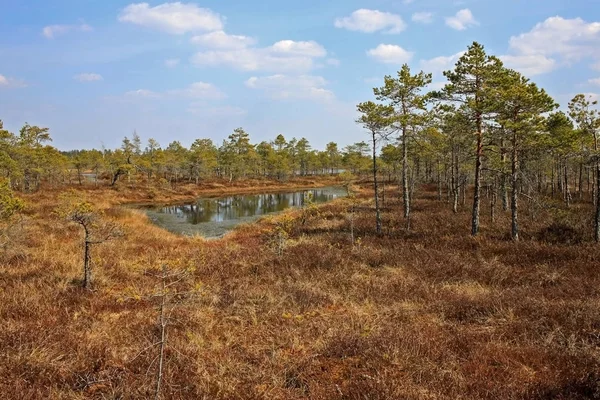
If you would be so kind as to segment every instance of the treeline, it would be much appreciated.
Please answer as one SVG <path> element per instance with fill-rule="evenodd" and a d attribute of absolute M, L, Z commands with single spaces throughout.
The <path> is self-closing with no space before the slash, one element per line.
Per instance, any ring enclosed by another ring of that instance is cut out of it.
<path fill-rule="evenodd" d="M 374 147 L 381 143 L 393 143 L 394 147 L 384 147 L 381 159 L 388 155 L 400 165 L 406 228 L 410 228 L 410 206 L 415 180 L 437 182 L 439 199 L 446 196 L 456 213 L 460 202 L 466 202 L 467 188 L 473 187 L 471 233 L 476 236 L 480 229 L 480 211 L 483 196 L 490 201 L 490 219 L 493 224 L 497 207 L 511 211 L 511 235 L 514 240 L 519 240 L 519 202 L 524 197 L 533 209 L 544 206 L 544 198 L 561 198 L 567 208 L 574 201 L 595 203 L 594 234 L 596 241 L 600 241 L 600 155 L 598 146 L 600 118 L 595 102 L 580 93 L 568 103 L 568 112 L 557 111 L 559 105 L 542 89 L 518 72 L 505 67 L 499 58 L 486 54 L 483 45 L 473 43 L 452 69 L 444 72 L 447 82 L 441 91 L 427 91 L 433 76 L 422 71 L 414 75 L 405 64 L 395 77 L 386 76 L 382 87 L 373 89 L 377 102 L 370 101 L 357 105 L 361 116 L 358 120 L 368 131 Z M 377 184 L 379 161 L 374 151 L 372 155 L 376 206 L 378 202 Z M 434 170 L 419 171 L 425 157 Z M 377 231 L 382 229 L 377 210 Z"/>
<path fill-rule="evenodd" d="M 93 183 L 115 185 L 118 181 L 135 182 L 143 180 L 156 180 L 175 184 L 179 182 L 200 182 L 207 179 L 222 178 L 228 180 L 263 177 L 285 180 L 295 175 L 336 174 L 343 169 L 360 175 L 370 170 L 370 148 L 364 141 L 339 149 L 337 142 L 330 142 L 323 151 L 314 150 L 306 138 L 286 140 L 283 135 L 279 135 L 271 142 L 251 143 L 249 134 L 241 128 L 236 129 L 219 147 L 209 139 L 196 139 L 188 149 L 178 141 L 174 141 L 163 147 L 153 138 L 144 143 L 137 133 L 123 139 L 121 147 L 114 149 L 96 149 L 61 152 L 48 144 L 52 140 L 48 129 L 26 124 L 17 135 L 4 130 L 0 120 L 0 175 L 8 179 L 13 190 L 29 192 L 38 190 L 42 181 L 52 185 Z"/>

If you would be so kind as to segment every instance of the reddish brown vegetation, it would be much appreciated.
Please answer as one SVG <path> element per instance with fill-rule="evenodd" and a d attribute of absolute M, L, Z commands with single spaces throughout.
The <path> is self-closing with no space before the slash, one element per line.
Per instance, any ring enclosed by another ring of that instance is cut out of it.
<path fill-rule="evenodd" d="M 516 243 L 508 240 L 509 215 L 499 214 L 495 227 L 483 224 L 481 238 L 469 238 L 469 212 L 453 214 L 448 204 L 436 200 L 437 193 L 426 187 L 415 199 L 411 233 L 404 233 L 401 201 L 389 191 L 382 211 L 384 236 L 374 236 L 375 222 L 368 186 L 361 190 L 355 220 L 357 243 L 353 248 L 349 237 L 348 200 L 340 200 L 320 207 L 320 214 L 293 228 L 282 256 L 278 256 L 269 242 L 274 220 L 240 228 L 223 240 L 207 242 L 201 239 L 178 237 L 151 225 L 141 212 L 112 208 L 106 216 L 125 225 L 126 239 L 97 247 L 95 292 L 83 291 L 74 280 L 80 276 L 81 236 L 77 226 L 67 227 L 49 213 L 55 205 L 55 194 L 41 193 L 29 198 L 30 212 L 11 246 L 0 255 L 0 308 L 2 355 L 0 363 L 0 390 L 4 398 L 146 398 L 152 395 L 156 349 L 139 353 L 157 340 L 157 307 L 135 294 L 152 292 L 157 282 L 145 272 L 166 263 L 173 267 L 194 267 L 192 286 L 201 287 L 199 300 L 177 307 L 169 332 L 163 391 L 165 398 L 278 399 L 476 399 L 571 399 L 600 397 L 600 273 L 600 248 L 580 233 L 589 221 L 575 219 L 579 212 L 560 217 L 581 239 L 577 245 L 555 245 L 537 239 L 542 231 L 561 237 L 566 233 L 551 226 L 554 217 L 543 212 L 523 222 L 524 241 Z M 107 207 L 120 201 L 138 201 L 145 197 L 97 189 L 92 198 Z"/>

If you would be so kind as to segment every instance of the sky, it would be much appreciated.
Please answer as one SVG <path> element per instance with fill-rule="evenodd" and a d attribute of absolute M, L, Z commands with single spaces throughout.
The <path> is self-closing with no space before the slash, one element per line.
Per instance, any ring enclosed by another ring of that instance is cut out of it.
<path fill-rule="evenodd" d="M 577 92 L 597 98 L 600 91 L 600 0 L 302 0 L 263 0 L 249 1 L 213 0 L 172 2 L 152 1 L 140 3 L 116 0 L 0 0 L 0 117 L 8 129 L 16 133 L 25 122 L 50 128 L 53 144 L 63 150 L 120 146 L 122 139 L 136 131 L 144 141 L 153 137 L 164 147 L 176 139 L 188 147 L 196 138 L 211 138 L 218 146 L 235 128 L 244 127 L 254 144 L 282 133 L 286 139 L 306 137 L 314 148 L 321 149 L 332 140 L 342 147 L 369 137 L 356 123 L 356 103 L 373 99 L 372 87 L 382 86 L 384 75 L 394 75 L 405 62 L 415 71 L 433 72 L 432 90 L 443 86 L 443 70 L 451 69 L 461 53 L 475 40 L 485 45 L 487 53 L 499 56 L 507 66 L 519 70 L 549 92 L 564 107 Z"/>

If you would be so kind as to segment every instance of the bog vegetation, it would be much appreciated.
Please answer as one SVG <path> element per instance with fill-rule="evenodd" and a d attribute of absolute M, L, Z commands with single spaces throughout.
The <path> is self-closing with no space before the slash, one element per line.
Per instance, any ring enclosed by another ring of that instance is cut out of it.
<path fill-rule="evenodd" d="M 331 141 L 323 150 L 314 150 L 307 140 L 278 136 L 271 142 L 251 143 L 249 134 L 239 127 L 219 146 L 208 139 L 196 139 L 188 149 L 175 140 L 164 148 L 152 138 L 144 144 L 136 132 L 118 148 L 62 152 L 51 146 L 49 129 L 26 124 L 17 135 L 0 128 L 0 328 L 0 389 L 5 398 L 211 398 L 317 399 L 600 398 L 600 301 L 598 297 L 600 257 L 600 117 L 595 101 L 579 94 L 562 108 L 542 89 L 473 42 L 451 71 L 444 72 L 448 83 L 439 91 L 430 91 L 431 75 L 405 66 L 374 90 L 373 99 L 358 105 L 358 123 L 365 128 L 365 141 L 341 148 Z M 350 196 L 318 207 L 307 198 L 305 207 L 240 228 L 219 241 L 173 235 L 154 226 L 140 210 L 120 207 L 124 203 L 188 200 L 200 195 L 333 184 L 347 187 Z"/>

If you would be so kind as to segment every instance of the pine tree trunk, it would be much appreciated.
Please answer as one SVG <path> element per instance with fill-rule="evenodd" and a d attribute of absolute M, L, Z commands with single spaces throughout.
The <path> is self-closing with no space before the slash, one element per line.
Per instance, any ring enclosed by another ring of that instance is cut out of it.
<path fill-rule="evenodd" d="M 406 228 L 408 229 L 410 225 L 410 198 L 408 176 L 408 150 L 406 141 L 407 139 L 406 131 L 406 127 L 403 127 L 402 132 L 402 147 L 403 157 L 402 166 L 403 172 L 402 176 L 403 194 L 404 216 L 406 223 Z"/>
<path fill-rule="evenodd" d="M 493 186 L 491 195 L 490 206 L 490 221 L 492 225 L 495 223 L 495 213 L 497 198 L 497 179 L 498 178 L 494 177 Z"/>
<path fill-rule="evenodd" d="M 595 223 L 595 227 L 594 236 L 596 242 L 600 242 L 600 191 L 596 189 L 596 202 Z M 600 162 L 596 161 L 596 188 L 600 187 Z"/>
<path fill-rule="evenodd" d="M 555 172 L 554 163 L 552 164 L 551 173 L 551 197 L 554 198 L 555 196 Z"/>
<path fill-rule="evenodd" d="M 583 198 L 583 163 L 580 162 L 579 167 L 579 173 L 578 192 L 578 196 L 580 200 Z"/>
<path fill-rule="evenodd" d="M 507 176 L 506 171 L 506 151 L 504 147 L 504 139 L 501 139 L 500 145 L 501 147 L 501 185 L 502 205 L 503 211 L 508 211 L 508 191 L 506 181 L 507 181 L 506 176 Z"/>
<path fill-rule="evenodd" d="M 562 175 L 562 160 L 559 159 L 557 165 L 557 188 L 560 193 L 564 196 L 563 176 Z"/>
<path fill-rule="evenodd" d="M 571 195 L 569 187 L 568 176 L 568 164 L 566 160 L 565 159 L 564 166 L 564 200 L 567 208 L 571 207 L 570 206 L 571 200 Z"/>
<path fill-rule="evenodd" d="M 481 179 L 482 166 L 483 146 L 483 137 L 481 116 L 477 115 L 477 138 L 476 159 L 474 183 L 473 210 L 472 208 L 472 221 L 471 232 L 472 236 L 476 236 L 478 234 L 480 226 L 479 216 L 480 212 L 480 201 Z"/>
<path fill-rule="evenodd" d="M 512 187 L 511 198 L 511 236 L 514 241 L 519 241 L 518 213 L 518 153 L 516 139 L 516 133 L 513 133 L 512 150 L 511 175 L 511 183 Z"/>
<path fill-rule="evenodd" d="M 86 226 L 84 226 L 85 231 L 84 248 L 84 272 L 83 287 L 86 289 L 90 289 L 91 285 L 92 278 L 91 269 L 91 241 L 90 234 Z"/>
<path fill-rule="evenodd" d="M 438 197 L 438 201 L 441 201 L 442 199 L 442 188 L 441 173 L 439 160 L 438 159 L 437 166 L 437 183 Z"/>
<path fill-rule="evenodd" d="M 373 167 L 374 189 L 375 202 L 376 216 L 376 230 L 377 234 L 381 234 L 381 220 L 379 207 L 378 190 L 377 172 L 376 151 L 376 136 L 375 132 L 372 133 L 373 143 L 373 149 L 372 153 L 373 163 Z"/>

